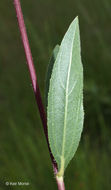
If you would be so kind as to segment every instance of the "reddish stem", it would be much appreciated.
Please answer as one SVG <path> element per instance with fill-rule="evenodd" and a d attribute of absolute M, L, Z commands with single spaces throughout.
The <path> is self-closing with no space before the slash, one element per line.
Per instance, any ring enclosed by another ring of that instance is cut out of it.
<path fill-rule="evenodd" d="M 47 142 L 50 155 L 52 162 L 54 173 L 56 175 L 58 171 L 57 166 L 57 164 L 51 152 L 48 139 L 47 124 L 47 120 L 44 108 L 42 101 L 41 95 L 40 93 L 39 86 L 38 84 L 35 70 L 32 56 L 31 52 L 27 35 L 26 28 L 24 22 L 23 14 L 22 11 L 20 3 L 20 0 L 14 0 L 14 4 L 16 12 L 19 28 L 21 36 L 24 49 L 26 57 L 28 67 L 31 79 L 34 92 L 35 96 L 39 111 L 43 126 L 43 127 Z M 60 186 L 60 182 L 58 182 L 58 179 L 56 179 L 58 187 L 58 190 L 65 190 L 64 183 L 64 181 L 62 186 Z"/>
<path fill-rule="evenodd" d="M 56 175 L 56 180 L 58 188 L 58 190 L 65 190 L 65 187 L 63 177 L 58 178 Z"/>

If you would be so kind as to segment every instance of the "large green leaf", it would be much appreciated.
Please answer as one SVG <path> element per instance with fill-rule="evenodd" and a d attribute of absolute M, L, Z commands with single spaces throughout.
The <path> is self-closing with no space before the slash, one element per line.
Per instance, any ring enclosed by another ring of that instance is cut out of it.
<path fill-rule="evenodd" d="M 55 159 L 57 162 L 59 171 L 57 175 L 59 176 L 63 176 L 66 167 L 76 151 L 80 140 L 81 134 L 83 127 L 83 119 L 84 115 L 83 110 L 83 69 L 81 61 L 80 37 L 79 33 L 79 29 L 78 18 L 76 18 L 71 24 L 62 41 L 52 72 L 48 96 L 48 106 L 47 110 L 48 120 L 48 134 L 50 146 Z"/>

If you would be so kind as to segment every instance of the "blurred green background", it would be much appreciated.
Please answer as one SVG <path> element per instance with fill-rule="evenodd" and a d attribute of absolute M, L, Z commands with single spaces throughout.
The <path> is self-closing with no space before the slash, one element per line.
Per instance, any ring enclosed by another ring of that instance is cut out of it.
<path fill-rule="evenodd" d="M 44 96 L 45 76 L 52 50 L 58 42 L 59 45 L 69 25 L 75 17 L 75 16 L 79 14 L 82 48 L 82 57 L 84 69 L 84 102 L 85 116 L 84 129 L 80 145 L 74 158 L 71 162 L 66 171 L 65 176 L 66 189 L 71 190 L 111 190 L 111 0 L 46 0 L 48 1 L 40 0 L 21 0 L 27 30 L 37 74 L 43 100 L 44 100 Z M 53 174 L 51 163 L 44 135 L 30 80 L 23 49 L 20 36 L 18 29 L 15 11 L 13 5 L 13 1 L 8 0 L 0 1 L 0 190 L 18 190 L 23 189 L 38 190 L 42 189 L 55 190 L 57 189 L 56 183 Z M 27 181 L 31 184 L 28 186 L 5 186 L 6 181 Z"/>

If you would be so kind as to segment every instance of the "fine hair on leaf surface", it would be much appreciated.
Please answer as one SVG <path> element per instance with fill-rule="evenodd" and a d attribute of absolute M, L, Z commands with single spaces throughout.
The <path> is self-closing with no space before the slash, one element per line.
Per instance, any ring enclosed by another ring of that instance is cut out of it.
<path fill-rule="evenodd" d="M 69 27 L 69 28 L 64 37 L 59 48 L 59 50 L 51 72 L 50 85 L 49 84 L 48 99 L 47 113 L 48 125 L 48 136 L 51 150 L 58 165 L 58 176 L 60 177 L 64 175 L 64 171 L 70 161 L 73 157 L 77 149 L 80 139 L 83 126 L 84 111 L 83 110 L 83 69 L 81 59 L 80 36 L 79 32 L 79 28 L 78 17 L 76 17 Z"/>

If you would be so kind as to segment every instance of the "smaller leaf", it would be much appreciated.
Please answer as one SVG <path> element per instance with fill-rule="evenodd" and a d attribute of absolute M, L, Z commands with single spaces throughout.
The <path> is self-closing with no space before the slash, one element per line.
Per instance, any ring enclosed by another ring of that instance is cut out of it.
<path fill-rule="evenodd" d="M 52 53 L 52 54 L 48 67 L 46 76 L 45 89 L 45 103 L 47 108 L 48 103 L 48 99 L 49 85 L 52 72 L 53 66 L 56 60 L 58 52 L 59 52 L 59 45 L 56 45 Z"/>

